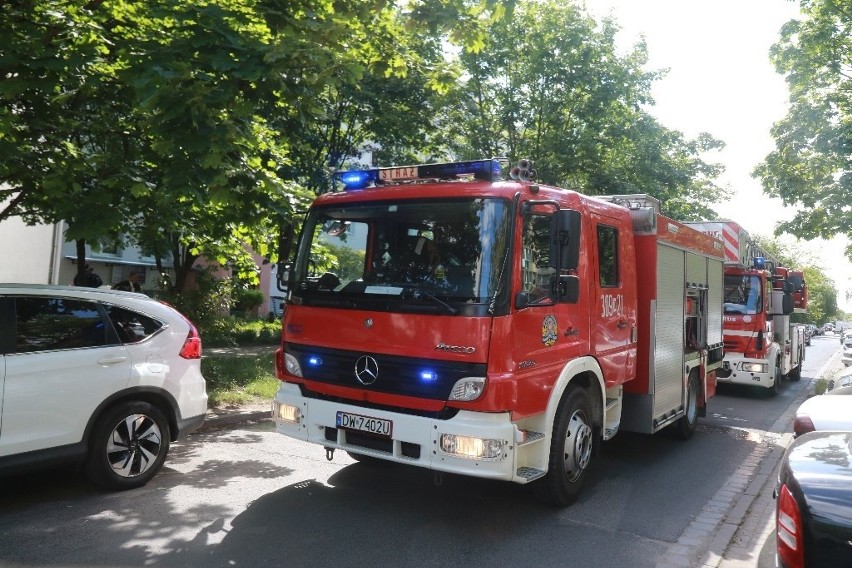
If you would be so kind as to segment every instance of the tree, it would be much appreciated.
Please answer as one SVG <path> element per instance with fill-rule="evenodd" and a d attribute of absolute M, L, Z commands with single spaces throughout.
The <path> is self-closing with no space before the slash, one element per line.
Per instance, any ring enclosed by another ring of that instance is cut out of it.
<path fill-rule="evenodd" d="M 665 128 L 643 109 L 653 103 L 649 87 L 660 74 L 643 70 L 648 58 L 642 42 L 624 57 L 616 51 L 615 36 L 618 28 L 612 20 L 595 21 L 575 4 L 551 1 L 518 3 L 511 17 L 494 22 L 486 42 L 480 51 L 460 53 L 464 83 L 450 98 L 446 113 L 434 129 L 454 154 L 464 158 L 508 156 L 513 162 L 520 158 L 533 158 L 538 179 L 546 183 L 575 188 L 590 194 L 648 193 L 663 201 L 666 212 L 685 219 L 715 216 L 709 207 L 726 194 L 714 181 L 722 170 L 720 165 L 704 163 L 700 155 L 723 146 L 707 134 L 694 141 L 686 141 L 682 134 Z"/>
<path fill-rule="evenodd" d="M 778 72 L 785 75 L 788 85 L 790 106 L 787 116 L 773 126 L 772 131 L 776 147 L 755 170 L 754 175 L 760 178 L 765 192 L 782 200 L 784 204 L 796 207 L 797 212 L 792 220 L 780 224 L 776 233 L 785 231 L 805 239 L 830 238 L 840 233 L 852 237 L 852 171 L 849 164 L 852 153 L 852 6 L 846 0 L 800 0 L 803 18 L 788 22 L 782 27 L 779 42 L 772 47 L 771 56 Z M 846 254 L 852 259 L 852 244 Z"/>
<path fill-rule="evenodd" d="M 354 38 L 368 38 L 371 25 L 380 26 L 390 16 L 384 0 L 338 2 L 225 0 L 215 3 L 191 2 L 92 1 L 81 7 L 76 2 L 32 0 L 0 10 L 0 28 L 14 32 L 3 35 L 0 92 L 0 144 L 5 156 L 0 170 L 4 208 L 0 216 L 21 215 L 27 223 L 66 221 L 70 225 L 66 237 L 77 240 L 80 252 L 84 242 L 114 241 L 124 235 L 156 253 L 171 252 L 176 264 L 178 288 L 196 256 L 247 258 L 246 244 L 264 253 L 273 227 L 285 222 L 305 193 L 280 179 L 277 169 L 287 160 L 287 137 L 269 128 L 269 117 L 283 114 L 312 116 L 311 94 L 329 84 L 356 80 L 366 60 L 363 50 L 373 50 L 375 68 L 388 68 L 394 62 L 372 44 L 350 45 Z"/>

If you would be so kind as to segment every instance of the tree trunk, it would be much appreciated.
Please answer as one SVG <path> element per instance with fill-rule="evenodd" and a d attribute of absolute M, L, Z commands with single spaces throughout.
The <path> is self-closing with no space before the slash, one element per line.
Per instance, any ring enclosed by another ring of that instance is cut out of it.
<path fill-rule="evenodd" d="M 85 282 L 86 276 L 86 264 L 85 241 L 84 239 L 78 239 L 74 242 L 76 243 L 77 265 L 77 271 L 74 279 L 74 283 L 79 282 Z"/>

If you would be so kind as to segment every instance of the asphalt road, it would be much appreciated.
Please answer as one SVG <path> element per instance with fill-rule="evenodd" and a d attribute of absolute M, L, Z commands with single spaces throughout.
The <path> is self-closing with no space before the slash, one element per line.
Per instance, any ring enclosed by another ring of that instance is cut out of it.
<path fill-rule="evenodd" d="M 94 489 L 68 469 L 0 480 L 0 566 L 156 566 L 253 567 L 257 566 L 340 567 L 520 566 L 606 568 L 621 566 L 640 568 L 665 565 L 676 551 L 693 559 L 711 542 L 715 528 L 711 526 L 688 547 L 683 536 L 717 506 L 726 489 L 747 483 L 742 477 L 743 466 L 778 442 L 770 430 L 807 391 L 811 377 L 838 348 L 837 339 L 829 336 L 809 346 L 802 381 L 785 384 L 776 398 L 748 389 L 720 388 L 692 441 L 682 442 L 665 435 L 648 436 L 622 433 L 605 445 L 578 503 L 568 509 L 553 509 L 538 504 L 525 486 L 448 476 L 437 486 L 430 472 L 400 466 L 359 464 L 339 451 L 329 463 L 322 449 L 280 436 L 268 421 L 202 431 L 173 446 L 163 472 L 144 488 L 121 493 L 107 493 Z"/>

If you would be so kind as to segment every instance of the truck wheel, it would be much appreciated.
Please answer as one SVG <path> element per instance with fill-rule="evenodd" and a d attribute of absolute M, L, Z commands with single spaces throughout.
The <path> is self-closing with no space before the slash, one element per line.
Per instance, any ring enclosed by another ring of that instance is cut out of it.
<path fill-rule="evenodd" d="M 799 381 L 801 378 L 801 372 L 802 368 L 801 363 L 793 369 L 791 371 L 788 375 L 788 378 L 793 381 Z"/>
<path fill-rule="evenodd" d="M 96 423 L 89 441 L 88 453 L 85 466 L 86 475 L 97 484 L 110 489 L 122 490 L 140 487 L 147 483 L 161 468 L 168 452 L 170 440 L 170 431 L 168 422 L 162 412 L 152 404 L 140 401 L 131 401 L 121 403 L 109 410 Z"/>
<path fill-rule="evenodd" d="M 769 389 L 769 396 L 775 396 L 779 394 L 779 387 L 782 377 L 780 367 L 780 360 L 775 364 L 773 385 Z"/>
<path fill-rule="evenodd" d="M 698 420 L 698 400 L 700 389 L 700 384 L 697 370 L 693 369 L 690 374 L 687 383 L 686 403 L 685 414 L 672 427 L 673 432 L 676 437 L 683 440 L 687 440 L 691 438 L 696 429 Z"/>
<path fill-rule="evenodd" d="M 535 488 L 539 498 L 548 504 L 561 507 L 567 506 L 576 501 L 591 460 L 593 445 L 593 433 L 591 417 L 591 409 L 587 394 L 583 389 L 575 386 L 569 386 L 560 403 L 553 429 L 547 474 L 535 483 Z"/>

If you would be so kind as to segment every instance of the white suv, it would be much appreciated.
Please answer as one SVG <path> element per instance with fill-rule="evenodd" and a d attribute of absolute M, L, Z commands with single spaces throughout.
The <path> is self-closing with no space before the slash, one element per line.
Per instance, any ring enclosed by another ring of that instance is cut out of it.
<path fill-rule="evenodd" d="M 91 480 L 110 489 L 127 489 L 144 485 L 161 469 L 171 443 L 202 425 L 207 407 L 206 385 L 200 370 L 201 340 L 195 326 L 173 308 L 142 294 L 82 287 L 0 284 L 0 474 L 17 473 L 38 466 L 70 461 L 80 463 Z"/>

